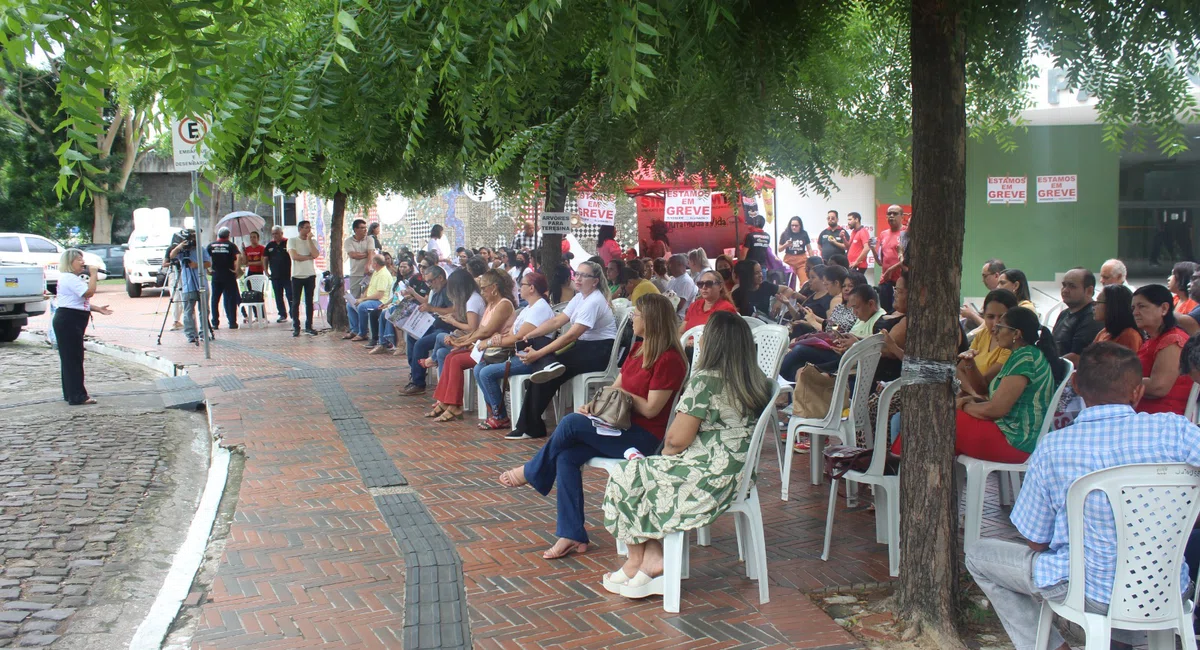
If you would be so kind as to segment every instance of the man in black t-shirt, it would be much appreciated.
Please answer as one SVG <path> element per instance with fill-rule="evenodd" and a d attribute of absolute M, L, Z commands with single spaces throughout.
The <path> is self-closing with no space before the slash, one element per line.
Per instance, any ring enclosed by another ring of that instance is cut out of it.
<path fill-rule="evenodd" d="M 821 252 L 821 256 L 828 261 L 833 255 L 845 254 L 848 248 L 849 237 L 847 231 L 838 224 L 838 211 L 830 210 L 827 214 L 827 227 L 818 236 L 818 242 Z"/>
<path fill-rule="evenodd" d="M 291 305 L 293 292 L 291 277 L 291 258 L 287 248 L 287 243 L 282 227 L 277 225 L 272 228 L 272 239 L 265 245 L 264 256 L 266 263 L 266 270 L 272 284 L 278 316 L 277 322 L 286 322 L 288 318 L 287 305 Z"/>
<path fill-rule="evenodd" d="M 219 304 L 224 303 L 226 316 L 230 324 L 230 329 L 237 329 L 237 308 L 240 298 L 238 291 L 237 279 L 240 274 L 240 250 L 230 239 L 230 229 L 222 227 L 218 232 L 218 239 L 205 247 L 211 260 L 205 266 L 210 268 L 212 276 L 211 289 L 211 325 L 214 330 L 219 329 Z"/>
<path fill-rule="evenodd" d="M 1076 267 L 1064 274 L 1061 285 L 1061 297 L 1067 308 L 1060 313 L 1053 328 L 1053 334 L 1059 354 L 1075 363 L 1079 362 L 1079 356 L 1086 347 L 1092 343 L 1104 324 L 1093 319 L 1094 305 L 1093 298 L 1096 282 L 1094 274 L 1085 268 Z"/>

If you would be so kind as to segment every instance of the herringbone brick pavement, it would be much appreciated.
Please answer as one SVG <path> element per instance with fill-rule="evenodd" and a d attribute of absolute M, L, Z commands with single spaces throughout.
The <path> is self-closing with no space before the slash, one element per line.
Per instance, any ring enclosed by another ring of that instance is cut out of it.
<path fill-rule="evenodd" d="M 659 598 L 635 603 L 603 591 L 600 574 L 619 565 L 612 539 L 599 522 L 605 475 L 597 470 L 585 471 L 588 523 L 593 544 L 587 555 L 544 561 L 540 553 L 554 542 L 555 503 L 528 488 L 506 489 L 497 484 L 499 472 L 528 460 L 541 441 L 503 441 L 501 433 L 478 431 L 475 420 L 437 425 L 421 417 L 432 398 L 402 398 L 395 393 L 408 377 L 402 358 L 366 355 L 363 347 L 329 336 L 292 338 L 286 325 L 218 331 L 211 362 L 177 333 L 166 333 L 162 347 L 155 345 L 161 304 L 154 298 L 130 299 L 107 285 L 98 301 L 111 303 L 118 316 L 98 319 L 94 335 L 107 342 L 157 354 L 182 365 L 204 389 L 224 443 L 245 453 L 245 465 L 232 529 L 214 582 L 204 601 L 196 648 L 413 647 L 433 645 L 429 638 L 406 635 L 405 555 L 362 478 L 317 386 L 336 380 L 408 483 L 398 491 L 415 494 L 458 552 L 469 612 L 470 642 L 477 647 L 653 648 L 851 648 L 859 645 L 812 602 L 806 592 L 887 580 L 886 547 L 874 541 L 874 517 L 862 507 L 848 512 L 840 498 L 831 562 L 820 561 L 828 487 L 807 486 L 807 458 L 798 456 L 790 502 L 781 502 L 774 446 L 768 442 L 758 479 L 766 532 L 772 602 L 762 605 L 738 558 L 731 517 L 714 525 L 712 547 L 692 547 L 691 578 L 684 583 L 681 615 L 664 614 Z M 988 531 L 1004 534 L 1007 519 L 992 507 Z M 440 616 L 437 608 L 408 610 L 408 616 Z M 439 622 L 453 623 L 453 613 L 442 607 Z M 438 644 L 453 645 L 444 625 Z M 335 378 L 319 370 L 341 370 Z"/>

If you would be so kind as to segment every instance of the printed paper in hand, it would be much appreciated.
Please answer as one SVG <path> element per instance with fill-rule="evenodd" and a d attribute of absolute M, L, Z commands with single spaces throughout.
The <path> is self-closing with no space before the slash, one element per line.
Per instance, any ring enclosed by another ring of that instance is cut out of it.
<path fill-rule="evenodd" d="M 401 329 L 415 338 L 419 339 L 426 333 L 436 320 L 432 313 L 427 312 L 415 311 L 403 325 Z"/>
<path fill-rule="evenodd" d="M 620 436 L 622 432 L 620 430 L 612 428 L 610 424 L 599 418 L 592 415 L 587 415 L 588 419 L 594 424 L 598 435 L 613 437 Z"/>
<path fill-rule="evenodd" d="M 477 364 L 481 363 L 485 350 L 479 349 L 477 345 L 473 345 L 471 349 L 470 356 Z"/>

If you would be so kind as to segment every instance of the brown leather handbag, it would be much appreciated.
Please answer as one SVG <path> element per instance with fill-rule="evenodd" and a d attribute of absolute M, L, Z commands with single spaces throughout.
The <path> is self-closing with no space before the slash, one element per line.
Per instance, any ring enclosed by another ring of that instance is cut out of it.
<path fill-rule="evenodd" d="M 631 426 L 632 404 L 632 396 L 625 392 L 611 387 L 605 387 L 595 396 L 588 406 L 588 414 L 603 421 L 613 428 L 620 430 L 626 430 Z"/>

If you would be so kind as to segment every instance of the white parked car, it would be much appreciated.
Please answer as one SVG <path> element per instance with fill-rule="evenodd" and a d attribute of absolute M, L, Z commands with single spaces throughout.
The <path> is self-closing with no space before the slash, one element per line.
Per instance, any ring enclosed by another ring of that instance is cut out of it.
<path fill-rule="evenodd" d="M 61 255 L 66 249 L 61 244 L 43 236 L 19 233 L 0 233 L 0 261 L 37 265 L 43 269 L 47 286 L 52 293 L 56 292 L 59 275 L 58 265 Z M 99 269 L 98 279 L 102 280 L 107 277 L 107 268 L 103 259 L 93 253 L 84 251 L 85 265 Z"/>
<path fill-rule="evenodd" d="M 163 259 L 175 234 L 181 231 L 181 228 L 166 228 L 152 231 L 134 230 L 129 239 L 123 259 L 127 295 L 135 298 L 141 296 L 143 288 L 154 288 L 156 284 L 156 276 L 163 263 Z"/>

